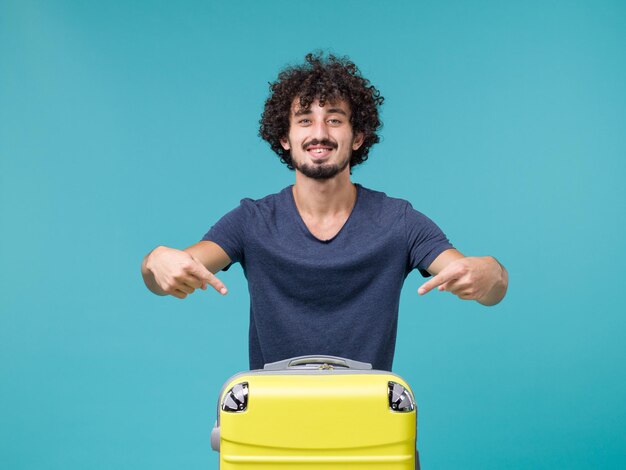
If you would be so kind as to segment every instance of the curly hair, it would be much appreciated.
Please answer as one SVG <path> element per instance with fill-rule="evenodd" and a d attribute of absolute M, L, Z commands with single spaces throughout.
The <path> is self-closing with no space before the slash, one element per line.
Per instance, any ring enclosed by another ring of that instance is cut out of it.
<path fill-rule="evenodd" d="M 382 126 L 378 108 L 383 104 L 384 100 L 379 91 L 364 78 L 355 64 L 346 57 L 337 57 L 329 53 L 325 59 L 322 52 L 306 54 L 304 65 L 289 66 L 280 72 L 276 81 L 269 84 L 271 94 L 266 101 L 260 121 L 259 136 L 268 142 L 272 149 L 289 169 L 294 169 L 291 153 L 282 147 L 280 140 L 287 137 L 290 124 L 289 119 L 293 100 L 298 97 L 301 108 L 307 109 L 317 99 L 322 107 L 327 101 L 331 103 L 340 100 L 345 100 L 351 108 L 351 116 L 350 120 L 354 134 L 363 133 L 364 139 L 362 145 L 351 154 L 350 168 L 367 160 L 370 147 L 379 142 L 380 138 L 377 132 Z"/>

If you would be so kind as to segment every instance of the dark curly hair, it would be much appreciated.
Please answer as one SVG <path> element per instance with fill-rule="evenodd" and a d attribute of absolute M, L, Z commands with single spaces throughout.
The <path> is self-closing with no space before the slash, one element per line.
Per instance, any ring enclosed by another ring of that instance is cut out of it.
<path fill-rule="evenodd" d="M 283 148 L 279 140 L 287 137 L 290 124 L 289 119 L 293 100 L 299 96 L 301 107 L 307 109 L 316 98 L 322 106 L 328 101 L 345 100 L 351 107 L 351 123 L 354 134 L 363 133 L 364 137 L 363 144 L 351 154 L 350 168 L 367 160 L 370 147 L 380 141 L 377 131 L 383 126 L 379 116 L 378 108 L 383 104 L 384 100 L 379 91 L 366 79 L 362 77 L 357 66 L 346 57 L 337 57 L 329 53 L 326 59 L 322 52 L 306 54 L 305 63 L 298 66 L 289 66 L 280 72 L 276 81 L 270 84 L 270 95 L 266 101 L 260 121 L 259 135 L 270 144 L 271 148 L 290 169 L 294 169 L 290 151 Z"/>

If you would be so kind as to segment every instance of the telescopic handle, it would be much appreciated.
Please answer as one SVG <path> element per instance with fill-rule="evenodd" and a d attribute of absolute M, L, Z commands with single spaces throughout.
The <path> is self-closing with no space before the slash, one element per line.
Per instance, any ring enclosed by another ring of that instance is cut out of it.
<path fill-rule="evenodd" d="M 357 370 L 371 370 L 373 366 L 369 363 L 361 362 L 341 357 L 324 355 L 309 355 L 305 356 L 301 356 L 270 363 L 264 365 L 264 370 L 283 370 L 294 367 L 321 365 L 328 365 Z"/>

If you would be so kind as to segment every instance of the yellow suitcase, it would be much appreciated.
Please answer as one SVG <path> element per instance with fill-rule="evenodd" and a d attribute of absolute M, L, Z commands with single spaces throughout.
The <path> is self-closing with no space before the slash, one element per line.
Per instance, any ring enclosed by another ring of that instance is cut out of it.
<path fill-rule="evenodd" d="M 329 356 L 303 356 L 265 365 L 264 369 L 240 373 L 232 377 L 225 383 L 218 400 L 218 419 L 211 435 L 212 448 L 220 453 L 220 470 L 285 469 L 329 470 L 338 468 L 402 470 L 419 468 L 419 460 L 416 456 L 416 407 L 410 387 L 402 378 L 390 372 L 373 370 L 370 364 Z"/>

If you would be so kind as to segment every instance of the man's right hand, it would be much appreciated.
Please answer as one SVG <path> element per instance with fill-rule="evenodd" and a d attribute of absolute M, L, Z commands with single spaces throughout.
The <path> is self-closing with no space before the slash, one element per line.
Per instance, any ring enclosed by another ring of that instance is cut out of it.
<path fill-rule="evenodd" d="M 209 284 L 222 295 L 226 295 L 227 289 L 224 284 L 190 253 L 177 249 L 160 246 L 153 250 L 145 259 L 143 264 L 142 273 L 147 286 L 155 293 L 162 295 L 168 294 L 181 299 L 185 298 L 199 288 L 205 290 Z"/>

